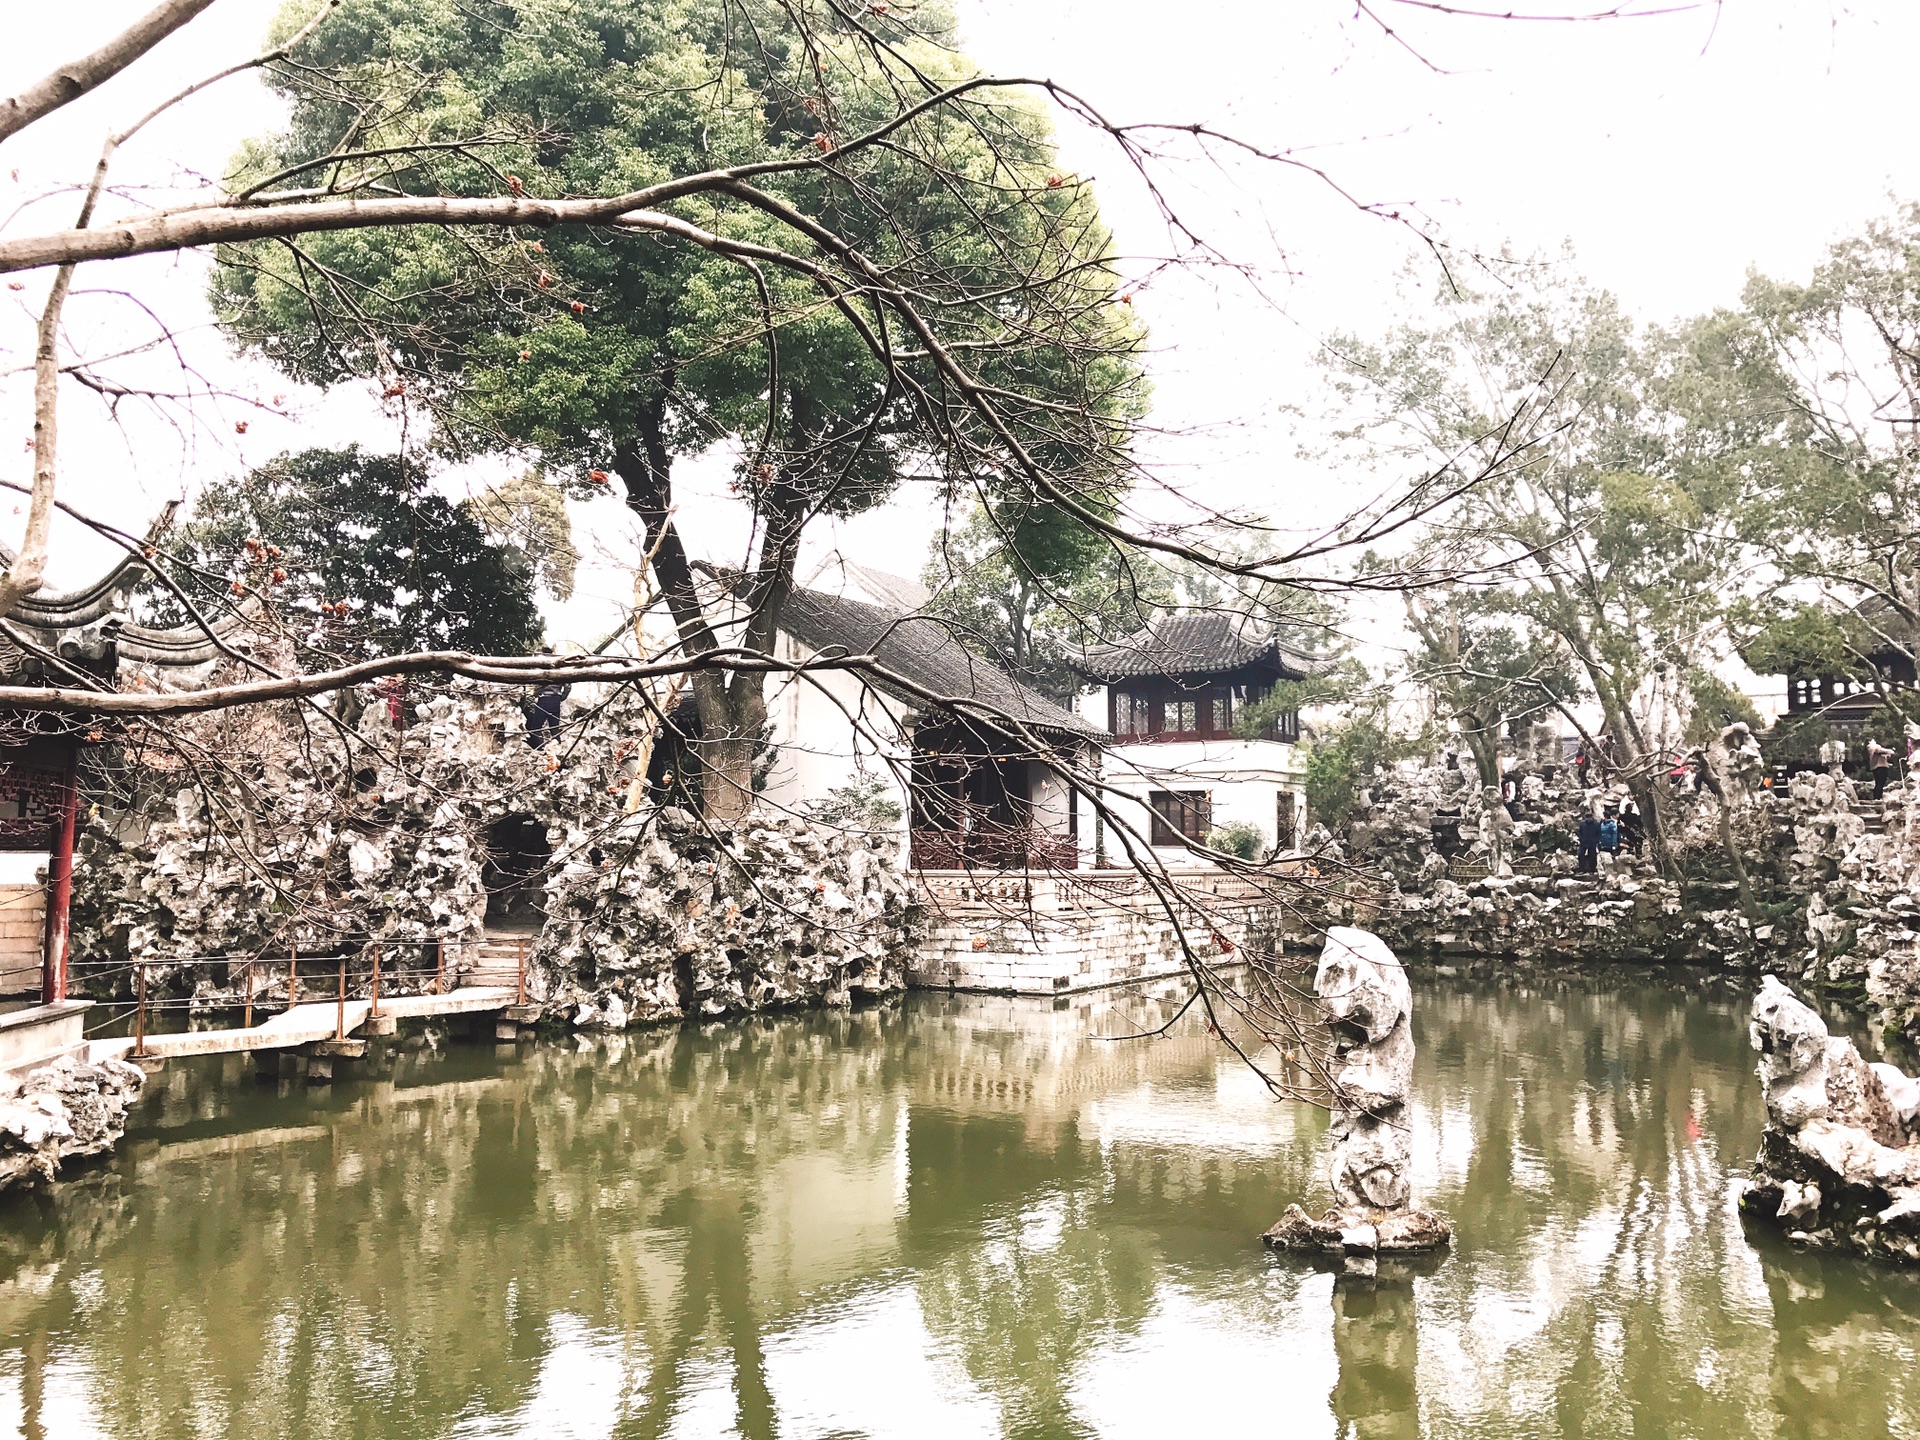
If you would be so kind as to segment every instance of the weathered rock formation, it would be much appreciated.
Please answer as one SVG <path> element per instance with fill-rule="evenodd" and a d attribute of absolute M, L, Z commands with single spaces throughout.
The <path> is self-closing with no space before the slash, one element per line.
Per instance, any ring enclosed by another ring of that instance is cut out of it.
<path fill-rule="evenodd" d="M 1823 1019 L 1774 977 L 1768 976 L 1753 1005 L 1751 1030 L 1769 1115 L 1760 1150 L 1739 1200 L 1744 1215 L 1780 1226 L 1795 1244 L 1856 1250 L 1871 1255 L 1920 1263 L 1920 1083 L 1891 1065 L 1866 1063 L 1851 1040 L 1831 1036 Z"/>
<path fill-rule="evenodd" d="M 1660 874 L 1648 849 L 1627 839 L 1589 875 L 1575 874 L 1578 821 L 1596 808 L 1618 816 L 1630 798 L 1625 786 L 1581 775 L 1545 740 L 1524 745 L 1506 761 L 1517 792 L 1511 822 L 1458 755 L 1402 764 L 1375 774 L 1347 837 L 1347 853 L 1361 877 L 1346 889 L 1367 892 L 1348 912 L 1357 923 L 1370 923 L 1401 955 L 1497 955 L 1559 963 L 1673 963 L 1805 974 L 1814 984 L 1875 1006 L 1888 1021 L 1920 1031 L 1920 957 L 1895 924 L 1920 902 L 1900 898 L 1884 857 L 1905 827 L 1902 796 L 1890 796 L 1886 834 L 1868 826 L 1869 806 L 1831 776 L 1802 776 L 1778 790 L 1765 785 L 1760 747 L 1747 726 L 1734 723 L 1693 756 L 1688 774 L 1703 765 L 1708 779 L 1665 788 L 1662 809 L 1677 874 Z M 1920 846 L 1908 847 L 1905 872 L 1920 870 Z M 1912 993 L 1912 1013 L 1899 1016 L 1897 996 Z"/>
<path fill-rule="evenodd" d="M 581 1028 L 621 1029 L 630 1025 L 818 1003 L 836 1007 L 901 991 L 920 923 L 920 903 L 891 855 L 892 843 L 788 817 L 754 814 L 730 830 L 711 832 L 688 813 L 670 808 L 648 816 L 629 816 L 600 841 L 601 863 L 570 866 L 549 891 L 548 919 L 531 959 L 530 998 Z"/>
<path fill-rule="evenodd" d="M 17 1092 L 0 1099 L 0 1191 L 54 1181 L 67 1162 L 108 1153 L 124 1132 L 127 1107 L 144 1085 L 144 1073 L 135 1066 L 113 1058 L 89 1065 L 68 1057 L 30 1072 Z"/>
<path fill-rule="evenodd" d="M 536 938 L 530 956 L 529 999 L 571 1023 L 601 1028 L 815 1003 L 899 990 L 921 919 L 893 843 L 858 825 L 759 814 L 722 831 L 654 803 L 626 813 L 646 708 L 623 692 L 571 708 L 563 734 L 545 747 L 530 743 L 517 694 L 458 680 L 414 707 L 401 728 L 372 694 L 345 736 L 302 716 L 220 718 L 247 733 L 194 736 L 202 754 L 216 750 L 231 761 L 180 772 L 149 766 L 147 791 L 122 813 L 94 817 L 76 865 L 75 980 L 86 994 L 127 994 L 127 959 L 147 959 L 153 992 L 231 1006 L 248 956 L 263 956 L 274 987 L 255 992 L 269 1006 L 285 999 L 285 956 L 345 956 L 353 992 L 366 993 L 374 948 L 383 955 L 382 993 L 403 993 L 435 983 L 438 948 L 444 944 L 448 982 L 477 962 L 492 889 L 500 888 L 498 831 L 537 852 L 513 887 L 526 908 L 511 923 Z"/>
<path fill-rule="evenodd" d="M 1314 984 L 1334 1038 L 1329 1177 L 1335 1204 L 1316 1220 L 1294 1203 L 1262 1238 L 1276 1248 L 1357 1254 L 1435 1249 L 1448 1243 L 1451 1231 L 1445 1216 L 1411 1207 L 1409 1131 L 1406 1110 L 1414 1053 L 1410 1024 L 1412 992 L 1403 966 L 1379 936 L 1350 926 L 1329 929 Z"/>
<path fill-rule="evenodd" d="M 1920 788 L 1912 777 L 1887 789 L 1876 817 L 1847 781 L 1823 774 L 1794 776 L 1789 791 L 1793 832 L 1792 861 L 1796 883 L 1807 893 L 1806 946 L 1793 967 L 1807 984 L 1866 1009 L 1878 1026 L 1920 1038 Z"/>

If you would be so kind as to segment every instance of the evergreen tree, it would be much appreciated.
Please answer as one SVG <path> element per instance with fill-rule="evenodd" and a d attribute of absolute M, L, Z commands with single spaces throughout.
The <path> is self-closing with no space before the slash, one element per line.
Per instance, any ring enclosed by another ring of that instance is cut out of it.
<path fill-rule="evenodd" d="M 257 593 L 274 606 L 303 647 L 329 659 L 357 659 L 398 652 L 451 649 L 493 654 L 529 654 L 542 639 L 543 625 L 533 594 L 532 569 L 522 549 L 491 539 L 469 511 L 429 489 L 423 467 L 399 455 L 368 455 L 354 447 L 343 450 L 314 449 L 282 457 L 237 479 L 211 486 L 201 494 L 172 549 L 208 599 Z M 155 617 L 174 624 L 183 619 L 172 596 L 155 590 L 147 600 Z"/>

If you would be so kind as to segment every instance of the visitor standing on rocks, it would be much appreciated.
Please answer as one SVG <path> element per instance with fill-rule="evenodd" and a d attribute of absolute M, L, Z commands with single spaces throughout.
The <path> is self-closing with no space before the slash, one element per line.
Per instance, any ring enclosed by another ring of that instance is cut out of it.
<path fill-rule="evenodd" d="M 390 724 L 397 731 L 405 728 L 405 713 L 406 683 L 399 677 L 388 677 L 379 683 L 377 693 L 385 703 Z"/>
<path fill-rule="evenodd" d="M 1644 835 L 1643 817 L 1637 802 L 1630 798 L 1622 804 L 1619 820 L 1619 841 L 1621 849 L 1636 855 L 1640 853 Z"/>
<path fill-rule="evenodd" d="M 1601 837 L 1601 822 L 1597 815 L 1590 811 L 1582 815 L 1577 831 L 1578 855 L 1577 874 L 1596 874 L 1598 853 Z"/>
<path fill-rule="evenodd" d="M 1875 799 L 1884 798 L 1894 753 L 1876 739 L 1870 737 L 1867 743 L 1867 758 L 1868 766 L 1873 778 Z"/>
<path fill-rule="evenodd" d="M 535 696 L 532 715 L 528 724 L 529 744 L 543 749 L 549 738 L 556 736 L 559 730 L 563 703 L 570 690 L 568 685 L 558 682 L 550 682 L 541 686 Z"/>
<path fill-rule="evenodd" d="M 570 685 L 556 681 L 548 681 L 537 689 L 531 709 L 527 716 L 527 735 L 530 746 L 544 748 L 548 740 L 558 734 L 564 701 L 570 691 Z M 540 655 L 550 657 L 555 653 L 551 645 L 542 645 Z"/>

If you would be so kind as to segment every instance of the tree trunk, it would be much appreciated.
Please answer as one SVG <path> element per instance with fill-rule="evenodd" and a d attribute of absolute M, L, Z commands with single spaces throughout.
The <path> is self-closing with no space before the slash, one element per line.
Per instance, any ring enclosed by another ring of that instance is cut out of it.
<path fill-rule="evenodd" d="M 689 682 L 699 731 L 690 748 L 697 761 L 702 814 L 714 822 L 735 822 L 754 806 L 753 765 L 766 729 L 765 671 L 713 672 L 695 674 Z M 664 438 L 665 405 L 663 399 L 644 408 L 640 417 L 640 444 L 616 449 L 615 467 L 626 486 L 629 507 L 644 525 L 659 586 L 685 654 L 701 654 L 717 649 L 719 641 L 700 602 L 692 564 L 672 523 L 671 456 Z M 774 497 L 757 565 L 739 581 L 746 618 L 739 642 L 746 649 L 771 655 L 777 641 L 780 614 L 792 589 L 800 533 L 809 512 L 801 497 Z"/>
<path fill-rule="evenodd" d="M 705 818 L 718 823 L 737 822 L 753 808 L 755 799 L 752 783 L 752 766 L 759 739 L 759 726 L 748 731 L 743 725 L 718 738 L 710 738 L 704 734 L 699 746 L 702 811 Z"/>
<path fill-rule="evenodd" d="M 1474 759 L 1482 787 L 1499 787 L 1501 783 L 1498 744 L 1498 724 L 1490 728 L 1482 724 L 1480 717 L 1464 712 L 1457 715 L 1462 724 L 1462 735 Z"/>
<path fill-rule="evenodd" d="M 1735 876 L 1738 896 L 1743 914 L 1751 921 L 1759 921 L 1761 917 L 1754 895 L 1749 874 L 1738 849 L 1732 829 L 1730 804 L 1726 792 L 1703 757 L 1698 767 L 1702 782 L 1713 796 L 1717 805 L 1720 837 L 1731 868 Z"/>

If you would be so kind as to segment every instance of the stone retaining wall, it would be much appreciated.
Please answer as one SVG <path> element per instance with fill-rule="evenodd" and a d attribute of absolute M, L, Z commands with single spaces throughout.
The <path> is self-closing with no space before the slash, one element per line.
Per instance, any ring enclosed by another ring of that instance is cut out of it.
<path fill-rule="evenodd" d="M 1281 927 L 1273 895 L 1226 873 L 1210 869 L 1173 872 L 1169 878 L 1180 897 L 1177 926 L 1145 880 L 1132 871 L 1029 876 L 956 871 L 919 873 L 931 917 L 927 935 L 908 967 L 907 982 L 914 987 L 1038 995 L 1061 995 L 1185 973 L 1188 947 L 1201 959 L 1222 963 L 1243 948 L 1276 945 Z"/>
<path fill-rule="evenodd" d="M 0 884 L 0 995 L 37 994 L 41 987 L 41 968 L 45 926 L 45 893 L 42 885 Z"/>

